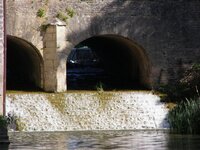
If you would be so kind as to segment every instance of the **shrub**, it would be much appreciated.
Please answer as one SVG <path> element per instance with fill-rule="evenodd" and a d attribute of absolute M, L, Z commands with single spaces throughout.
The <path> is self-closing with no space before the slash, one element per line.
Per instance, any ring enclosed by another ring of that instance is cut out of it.
<path fill-rule="evenodd" d="M 160 85 L 158 91 L 163 92 L 161 93 L 166 93 L 167 95 L 164 100 L 164 101 L 171 102 L 179 102 L 187 98 L 189 98 L 188 94 L 186 93 L 189 93 L 191 89 L 189 89 L 191 88 L 184 85 L 176 83 L 172 85 Z"/>
<path fill-rule="evenodd" d="M 185 98 L 192 98 L 199 97 L 200 83 L 200 64 L 193 64 L 192 67 L 185 71 L 182 78 L 178 81 L 173 84 L 169 85 L 160 85 L 158 89 L 158 90 L 167 94 L 169 96 L 165 99 L 167 100 L 179 102 L 183 100 L 185 100 Z"/>
<path fill-rule="evenodd" d="M 185 134 L 183 133 L 192 134 L 199 134 L 200 132 L 200 97 L 192 99 L 186 99 L 186 101 L 182 101 L 175 107 L 169 113 L 168 117 L 170 125 L 171 130 L 174 132 L 180 133 Z"/>
<path fill-rule="evenodd" d="M 0 115 L 0 128 L 6 128 L 8 124 L 7 119 L 7 117 Z"/>
<path fill-rule="evenodd" d="M 200 89 L 200 64 L 193 64 L 192 67 L 185 72 L 183 77 L 180 81 L 180 84 L 183 85 L 188 88 L 186 95 L 189 97 L 192 97 L 193 95 L 198 96 L 199 92 L 198 90 Z"/>

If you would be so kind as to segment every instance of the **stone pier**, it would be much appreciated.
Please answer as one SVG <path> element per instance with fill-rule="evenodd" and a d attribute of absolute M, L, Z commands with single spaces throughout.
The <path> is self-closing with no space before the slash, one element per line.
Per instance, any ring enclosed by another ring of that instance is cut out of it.
<path fill-rule="evenodd" d="M 66 27 L 65 29 L 66 24 L 65 23 L 57 19 L 55 20 L 49 24 L 46 30 L 44 41 L 44 50 L 43 54 L 44 62 L 44 89 L 45 91 L 58 92 L 62 92 L 66 91 L 66 61 L 65 58 L 63 62 L 63 59 L 59 57 L 61 57 L 66 56 L 63 58 L 67 57 L 66 55 L 61 52 L 66 48 Z"/>

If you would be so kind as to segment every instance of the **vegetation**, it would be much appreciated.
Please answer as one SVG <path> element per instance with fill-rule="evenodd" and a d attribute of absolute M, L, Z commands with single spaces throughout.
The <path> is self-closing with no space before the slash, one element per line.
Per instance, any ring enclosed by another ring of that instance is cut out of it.
<path fill-rule="evenodd" d="M 169 120 L 170 126 L 173 132 L 175 132 L 185 134 L 200 134 L 200 127 L 199 129 L 200 123 L 200 96 L 199 92 L 200 86 L 200 64 L 194 64 L 194 65 L 184 73 L 182 78 L 175 84 L 171 86 L 169 86 L 161 87 L 162 90 L 168 94 L 167 100 L 173 101 L 177 103 L 177 104 L 169 113 Z"/>
<path fill-rule="evenodd" d="M 67 15 L 72 18 L 75 14 L 75 11 L 71 8 L 66 8 Z"/>
<path fill-rule="evenodd" d="M 0 115 L 0 128 L 6 128 L 8 124 L 7 119 L 5 116 Z"/>
<path fill-rule="evenodd" d="M 63 12 L 58 12 L 56 16 L 57 18 L 65 22 L 67 22 L 68 19 L 71 18 L 75 15 L 75 11 L 71 8 L 65 8 L 67 9 Z"/>
<path fill-rule="evenodd" d="M 37 11 L 37 16 L 41 18 L 45 16 L 46 14 L 45 9 L 41 8 Z"/>
<path fill-rule="evenodd" d="M 40 31 L 44 31 L 45 32 L 50 25 L 51 24 L 42 24 L 40 27 Z"/>
<path fill-rule="evenodd" d="M 58 12 L 56 16 L 57 18 L 65 22 L 67 22 L 68 16 L 65 15 L 67 14 L 60 12 Z"/>
<path fill-rule="evenodd" d="M 0 128 L 6 128 L 16 130 L 21 131 L 25 128 L 25 124 L 22 122 L 20 120 L 17 116 L 9 114 L 7 115 L 9 116 L 4 116 L 0 115 Z"/>
<path fill-rule="evenodd" d="M 172 131 L 175 132 L 185 134 L 200 134 L 200 97 L 193 99 L 188 99 L 185 101 L 180 102 L 176 107 L 169 112 L 169 121 Z"/>
<path fill-rule="evenodd" d="M 102 82 L 98 82 L 100 83 L 97 83 L 96 88 L 97 91 L 102 92 L 104 91 L 104 84 Z"/>
<path fill-rule="evenodd" d="M 53 106 L 62 113 L 65 113 L 65 108 L 67 107 L 66 102 L 65 94 L 64 93 L 60 93 L 58 94 L 46 94 L 46 96 L 49 101 L 52 105 Z"/>
<path fill-rule="evenodd" d="M 191 98 L 195 98 L 199 96 L 200 82 L 200 64 L 193 64 L 191 68 L 190 68 L 184 73 L 182 78 L 178 81 L 172 85 L 161 85 L 158 90 L 167 94 L 169 96 L 164 100 L 176 102 L 180 102 L 186 98 L 190 99 Z"/>

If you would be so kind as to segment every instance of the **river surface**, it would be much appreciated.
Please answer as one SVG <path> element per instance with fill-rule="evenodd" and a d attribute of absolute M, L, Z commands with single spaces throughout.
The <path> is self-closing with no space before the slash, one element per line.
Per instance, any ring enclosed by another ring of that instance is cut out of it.
<path fill-rule="evenodd" d="M 87 149 L 96 150 L 112 149 L 123 150 L 156 150 L 200 150 L 200 136 L 196 135 L 181 135 L 171 134 L 167 131 L 160 130 L 160 131 L 153 130 L 147 131 L 149 130 L 138 130 L 134 131 L 101 131 L 69 132 L 9 132 L 11 143 L 9 147 L 10 150 L 89 150 Z"/>

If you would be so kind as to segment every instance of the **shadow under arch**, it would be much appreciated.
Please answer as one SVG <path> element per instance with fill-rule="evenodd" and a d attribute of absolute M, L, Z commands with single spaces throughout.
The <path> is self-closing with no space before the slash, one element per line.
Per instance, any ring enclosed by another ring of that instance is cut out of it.
<path fill-rule="evenodd" d="M 110 81 L 105 84 L 108 84 L 109 89 L 120 89 L 118 90 L 127 89 L 131 90 L 134 89 L 146 89 L 151 87 L 149 79 L 150 81 L 151 64 L 149 59 L 143 47 L 141 46 L 136 42 L 128 38 L 124 37 L 120 35 L 108 34 L 104 34 L 106 35 L 97 35 L 89 38 L 81 42 L 76 46 L 74 47 L 81 46 L 87 46 L 93 50 L 97 55 L 101 61 L 103 68 L 109 75 L 108 81 Z M 76 84 L 78 88 L 82 86 L 79 85 L 79 81 L 78 80 Z M 69 83 L 69 82 L 67 82 L 68 86 L 67 84 L 68 89 L 71 89 Z M 81 89 L 85 89 L 83 85 Z M 68 81 L 71 80 L 68 77 Z M 67 63 L 68 61 L 69 63 L 69 57 L 68 59 Z M 71 68 L 67 67 L 69 71 L 69 69 Z M 84 84 L 87 85 L 87 83 Z"/>
<path fill-rule="evenodd" d="M 16 36 L 7 35 L 7 74 L 6 72 L 7 78 L 7 90 L 26 90 L 24 91 L 41 90 L 43 87 L 43 75 L 42 77 L 43 71 L 43 59 L 40 53 L 36 47 L 29 42 L 21 38 L 15 37 Z"/>

